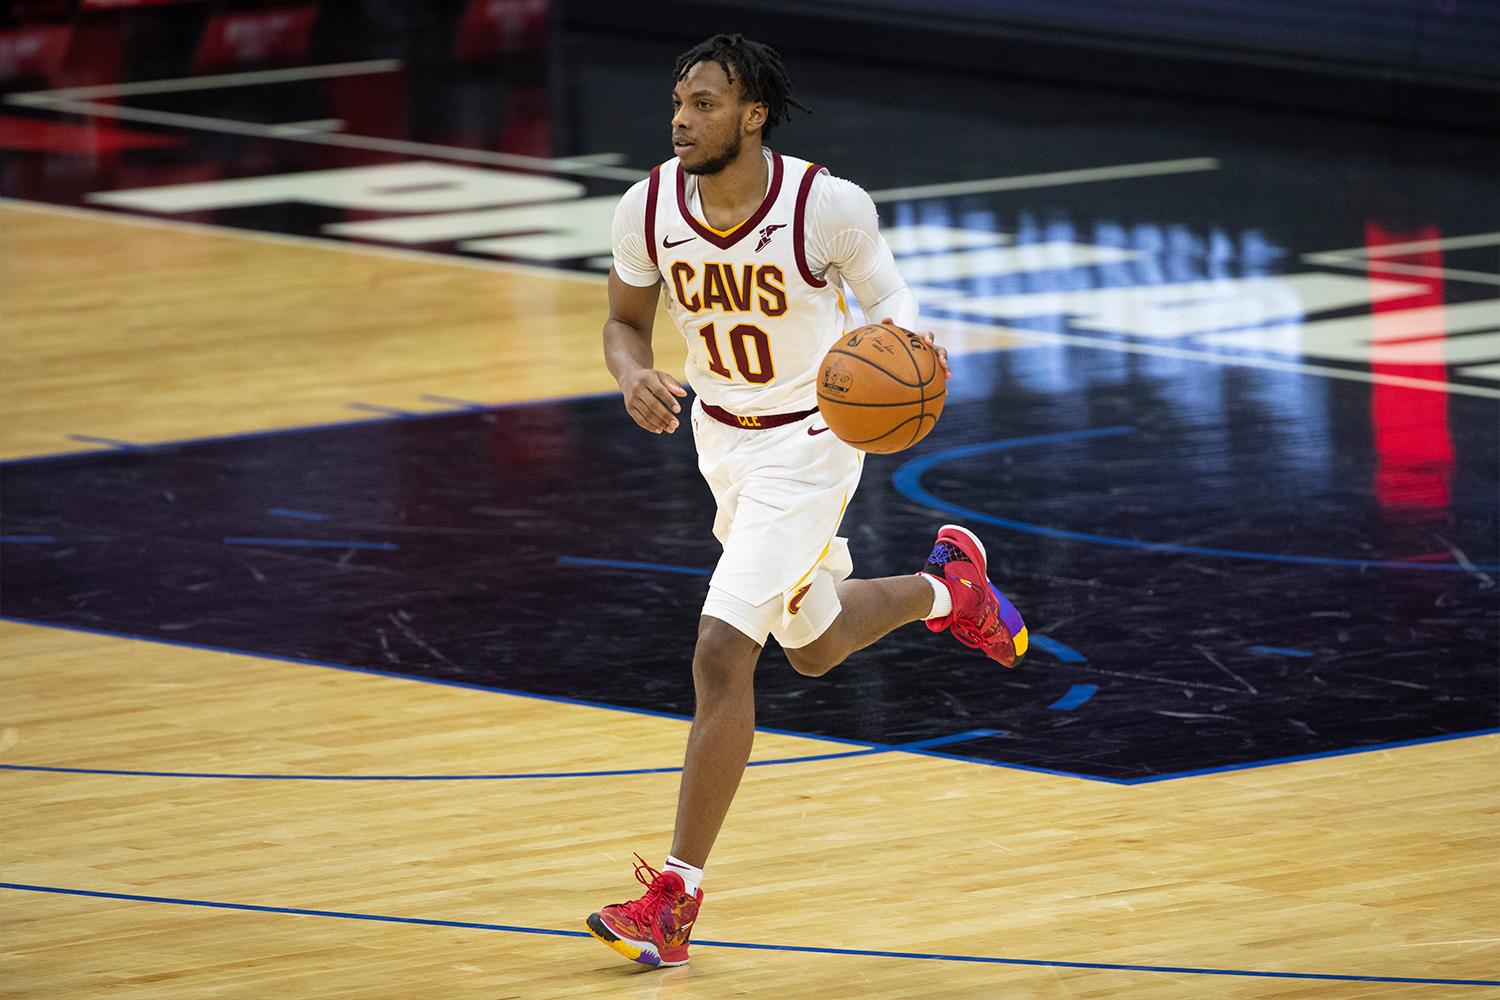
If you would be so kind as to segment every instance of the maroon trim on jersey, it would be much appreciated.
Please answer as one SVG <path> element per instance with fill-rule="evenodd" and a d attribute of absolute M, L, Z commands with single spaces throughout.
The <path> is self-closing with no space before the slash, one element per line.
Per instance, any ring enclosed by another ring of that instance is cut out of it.
<path fill-rule="evenodd" d="M 805 242 L 806 208 L 814 178 L 826 169 L 816 164 L 809 164 L 800 183 L 794 211 L 794 229 L 793 238 L 795 259 L 802 277 L 812 287 L 824 287 L 828 282 L 819 279 L 813 274 L 807 263 Z"/>
<path fill-rule="evenodd" d="M 653 265 L 659 266 L 655 238 L 657 205 L 660 182 L 660 165 L 651 170 L 647 190 L 644 225 L 644 234 L 649 256 Z"/>
<path fill-rule="evenodd" d="M 722 236 L 699 222 L 688 210 L 686 194 L 686 175 L 679 164 L 677 171 L 677 197 L 680 214 L 696 234 L 720 249 L 728 249 L 753 230 L 768 213 L 776 201 L 782 184 L 784 170 L 782 158 L 772 150 L 772 178 L 765 198 L 755 213 L 726 235 Z"/>

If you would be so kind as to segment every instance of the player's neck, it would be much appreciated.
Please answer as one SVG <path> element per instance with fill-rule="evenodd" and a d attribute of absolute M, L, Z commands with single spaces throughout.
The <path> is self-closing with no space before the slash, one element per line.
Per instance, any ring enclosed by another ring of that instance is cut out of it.
<path fill-rule="evenodd" d="M 752 142 L 748 139 L 744 142 L 739 156 L 717 174 L 699 176 L 699 197 L 705 220 L 709 226 L 722 232 L 732 230 L 754 214 L 765 198 L 769 177 L 769 168 L 758 138 Z"/>

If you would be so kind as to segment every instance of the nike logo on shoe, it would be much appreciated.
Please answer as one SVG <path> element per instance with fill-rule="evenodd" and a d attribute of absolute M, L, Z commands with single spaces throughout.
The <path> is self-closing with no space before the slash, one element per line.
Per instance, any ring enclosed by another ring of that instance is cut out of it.
<path fill-rule="evenodd" d="M 695 237 L 690 237 L 674 242 L 664 236 L 663 239 L 663 248 L 672 248 L 690 241 L 697 238 Z"/>
<path fill-rule="evenodd" d="M 827 427 L 823 427 L 821 428 L 808 428 L 808 436 L 815 436 L 831 429 Z"/>

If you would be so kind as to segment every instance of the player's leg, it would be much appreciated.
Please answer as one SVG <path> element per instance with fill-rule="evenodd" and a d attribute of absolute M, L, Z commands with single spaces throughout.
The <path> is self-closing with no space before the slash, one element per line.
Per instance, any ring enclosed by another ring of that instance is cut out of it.
<path fill-rule="evenodd" d="M 843 581 L 835 585 L 841 610 L 831 624 L 815 639 L 800 647 L 783 649 L 790 663 L 801 674 L 818 677 L 840 663 L 850 654 L 871 644 L 900 626 L 928 618 L 934 608 L 935 592 L 927 579 L 919 575 Z"/>
<path fill-rule="evenodd" d="M 763 645 L 724 620 L 707 615 L 701 617 L 693 664 L 696 707 L 684 761 L 671 856 L 701 870 L 704 865 L 734 797 L 753 746 L 755 720 L 754 671 Z"/>
<path fill-rule="evenodd" d="M 1012 604 L 988 581 L 985 549 L 976 535 L 961 526 L 949 525 L 942 528 L 922 572 L 913 576 L 867 580 L 842 580 L 830 594 L 826 575 L 808 590 L 808 599 L 815 599 L 819 608 L 811 609 L 804 619 L 808 624 L 828 621 L 820 630 L 788 635 L 777 634 L 793 667 L 803 674 L 817 676 L 827 672 L 853 652 L 871 644 L 898 626 L 923 619 L 933 631 L 951 629 L 955 637 L 1008 667 L 1027 650 L 1028 638 L 1024 622 Z"/>
<path fill-rule="evenodd" d="M 756 607 L 711 587 L 700 622 L 693 664 L 696 708 L 684 761 L 672 851 L 662 872 L 641 861 L 636 876 L 648 889 L 638 900 L 606 907 L 587 919 L 588 931 L 615 950 L 641 964 L 668 966 L 686 963 L 691 931 L 704 895 L 697 883 L 741 780 L 753 744 L 755 720 L 754 671 L 773 618 L 779 613 L 780 597 Z"/>

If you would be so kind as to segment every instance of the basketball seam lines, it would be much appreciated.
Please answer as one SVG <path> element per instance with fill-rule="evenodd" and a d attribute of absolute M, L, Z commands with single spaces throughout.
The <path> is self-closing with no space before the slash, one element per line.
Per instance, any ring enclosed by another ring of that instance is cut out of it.
<path fill-rule="evenodd" d="M 924 389 L 936 379 L 936 367 L 933 377 L 924 382 L 908 381 L 873 361 L 861 355 L 853 353 L 837 346 L 829 350 L 829 354 L 838 354 L 852 358 L 866 364 L 888 376 L 892 380 L 909 387 Z M 914 362 L 914 372 L 916 367 Z"/>

